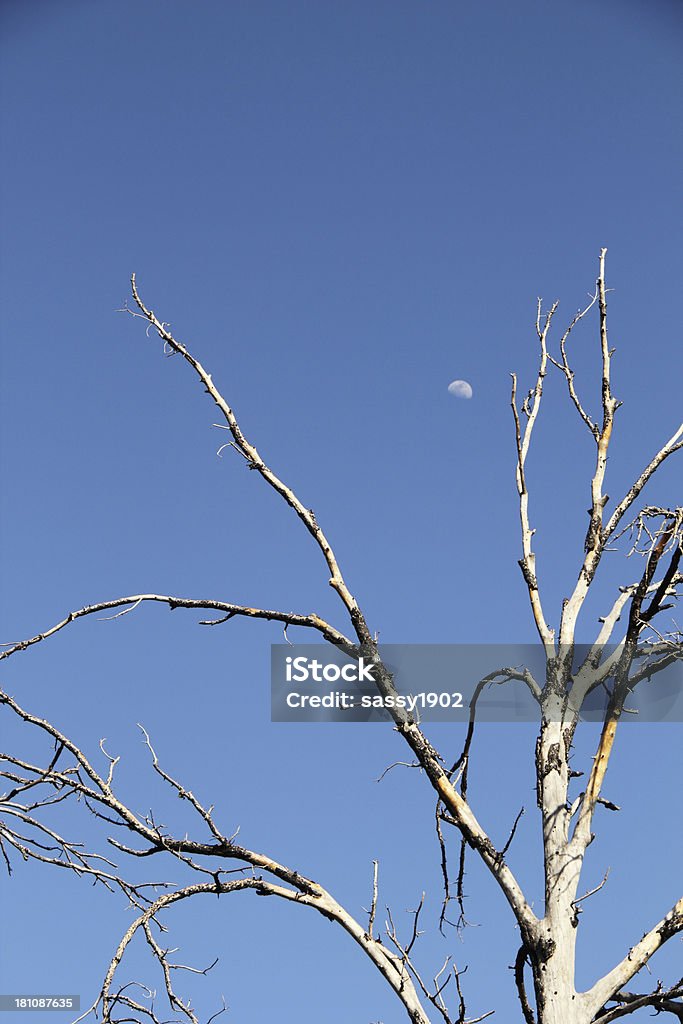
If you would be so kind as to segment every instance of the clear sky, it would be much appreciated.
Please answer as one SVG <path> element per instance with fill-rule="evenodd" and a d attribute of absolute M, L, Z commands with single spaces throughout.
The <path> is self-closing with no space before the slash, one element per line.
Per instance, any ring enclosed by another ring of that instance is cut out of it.
<path fill-rule="evenodd" d="M 517 369 L 524 392 L 535 370 L 535 297 L 561 300 L 558 325 L 571 316 L 593 288 L 600 246 L 607 246 L 615 393 L 622 401 L 606 491 L 617 495 L 680 422 L 681 128 L 683 9 L 671 0 L 545 2 L 190 0 L 2 0 L 1 487 L 2 642 L 30 636 L 86 603 L 144 590 L 320 613 L 344 625 L 319 557 L 299 523 L 234 454 L 215 455 L 224 438 L 211 404 L 179 359 L 164 359 L 159 340 L 121 312 L 135 270 L 143 298 L 207 366 L 266 459 L 315 510 L 374 629 L 390 642 L 525 642 L 535 638 L 521 580 L 508 373 Z M 424 778 L 397 768 L 378 786 L 380 771 L 406 754 L 389 727 L 270 724 L 269 645 L 282 639 L 278 627 L 237 622 L 201 630 L 192 614 L 144 607 L 116 622 L 84 622 L 8 664 L 5 686 L 37 714 L 52 717 L 94 756 L 101 736 L 122 759 L 121 786 L 134 807 L 168 806 L 151 777 L 135 722 L 146 725 L 164 765 L 215 808 L 222 830 L 318 879 L 357 914 L 369 903 L 372 858 L 380 859 L 381 899 L 398 917 L 427 890 L 431 927 L 440 902 L 432 798 Z M 223 992 L 239 1024 L 279 1018 L 342 1024 L 401 1020 L 402 1008 L 345 936 L 304 911 L 244 895 L 168 914 L 171 941 L 197 967 L 222 957 L 213 974 L 192 991 L 207 1017 Z M 612 867 L 609 883 L 587 906 L 581 922 L 579 984 L 589 985 L 680 897 L 679 873 L 681 725 L 625 728 L 608 780 L 608 796 L 625 810 L 601 817 L 586 868 L 586 889 Z M 3 890 L 8 911 L 0 931 L 0 991 L 67 989 L 91 998 L 130 915 L 120 901 L 78 880 L 20 863 Z M 555 619 L 580 563 L 592 455 L 590 439 L 567 408 L 559 381 L 550 379 L 530 471 L 539 574 Z M 518 947 L 512 920 L 497 891 L 472 860 L 468 877 L 473 927 L 463 937 L 424 936 L 421 966 L 437 971 L 448 951 L 464 967 L 469 1013 L 517 1019 L 511 965 Z M 511 863 L 541 900 L 530 728 L 484 727 L 472 768 L 472 801 L 496 841 L 504 840 L 521 803 L 528 808 Z M 594 320 L 574 342 L 588 402 L 597 400 Z M 664 469 L 649 499 L 680 504 L 680 462 Z M 633 569 L 615 554 L 601 577 L 605 603 Z M 464 730 L 457 725 L 433 730 L 446 755 L 459 752 Z M 460 403 L 446 392 L 454 377 L 469 380 L 475 396 Z M 142 951 L 132 973 L 161 983 Z M 662 960 L 662 975 L 673 978 L 681 943 Z M 597 603 L 581 628 L 586 640 L 603 605 Z"/>

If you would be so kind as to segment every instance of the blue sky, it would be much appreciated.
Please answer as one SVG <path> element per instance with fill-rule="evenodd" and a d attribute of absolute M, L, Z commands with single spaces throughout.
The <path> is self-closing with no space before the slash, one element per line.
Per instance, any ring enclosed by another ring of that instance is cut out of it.
<path fill-rule="evenodd" d="M 615 394 L 623 400 L 606 489 L 616 496 L 680 422 L 681 136 L 681 9 L 663 0 L 591 3 L 331 2 L 4 2 L 2 6 L 2 298 L 2 641 L 22 638 L 94 600 L 149 590 L 320 613 L 344 624 L 317 553 L 292 515 L 230 452 L 215 456 L 223 437 L 208 399 L 177 359 L 163 359 L 160 342 L 121 312 L 135 270 L 143 298 L 207 366 L 268 462 L 316 509 L 372 626 L 389 642 L 525 642 L 535 638 L 521 580 L 508 373 L 517 370 L 524 391 L 535 369 L 535 297 L 561 300 L 558 325 L 571 316 L 592 289 L 600 246 L 607 245 Z M 236 622 L 207 632 L 188 614 L 146 608 L 113 623 L 87 622 L 8 664 L 6 686 L 37 713 L 52 716 L 93 754 L 101 735 L 122 758 L 122 785 L 136 807 L 160 801 L 134 723 L 144 722 L 166 767 L 216 807 L 223 830 L 317 878 L 358 914 L 369 898 L 372 858 L 380 858 L 383 901 L 401 912 L 427 889 L 432 912 L 438 907 L 438 865 L 428 785 L 414 773 L 395 771 L 377 786 L 382 769 L 405 754 L 391 730 L 368 726 L 278 726 L 269 722 L 269 645 L 282 639 L 278 627 Z M 294 910 L 244 895 L 231 903 L 179 910 L 169 924 L 192 963 L 222 959 L 195 997 L 208 1016 L 222 991 L 241 1024 L 284 1013 L 329 1023 L 400 1020 L 401 1009 L 344 936 Z M 607 788 L 624 813 L 604 820 L 587 864 L 587 888 L 612 864 L 610 881 L 583 914 L 579 977 L 588 985 L 678 898 L 671 776 L 681 775 L 680 724 L 624 729 Z M 79 882 L 21 865 L 3 891 L 16 920 L 0 930 L 1 990 L 58 988 L 92 994 L 128 914 L 118 901 Z M 592 446 L 567 408 L 559 380 L 550 379 L 529 472 L 540 574 L 554 618 L 577 572 L 585 525 Z M 528 809 L 513 864 L 541 899 L 529 728 L 484 727 L 472 775 L 473 802 L 496 838 L 505 837 L 521 802 Z M 469 1011 L 513 1013 L 514 927 L 502 900 L 473 862 L 469 876 L 474 927 L 460 940 L 425 936 L 423 965 L 439 967 L 447 951 L 466 964 Z M 594 320 L 575 336 L 576 362 L 588 402 L 597 400 Z M 665 467 L 648 498 L 672 505 L 680 492 L 680 464 Z M 614 555 L 600 578 L 605 603 L 630 570 Z M 445 389 L 454 377 L 472 382 L 473 401 L 457 403 Z M 462 728 L 434 728 L 445 753 L 460 750 Z M 638 878 L 645 894 L 638 907 L 625 898 Z"/>

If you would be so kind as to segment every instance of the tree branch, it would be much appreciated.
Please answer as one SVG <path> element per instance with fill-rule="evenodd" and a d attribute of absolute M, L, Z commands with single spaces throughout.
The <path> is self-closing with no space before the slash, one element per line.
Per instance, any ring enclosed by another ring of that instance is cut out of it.
<path fill-rule="evenodd" d="M 604 247 L 600 254 L 597 288 L 600 316 L 600 342 L 602 365 L 602 423 L 596 438 L 597 448 L 595 469 L 591 481 L 591 498 L 590 519 L 584 543 L 585 555 L 574 591 L 563 607 L 560 628 L 560 644 L 570 651 L 573 645 L 577 619 L 600 560 L 606 539 L 602 527 L 603 511 L 609 497 L 603 493 L 603 484 L 606 470 L 609 446 L 612 434 L 615 413 L 620 403 L 613 397 L 611 389 L 611 351 L 608 346 L 607 329 L 607 311 L 605 277 L 605 259 L 607 251 Z"/>
<path fill-rule="evenodd" d="M 650 959 L 669 939 L 683 931 L 683 897 L 681 897 L 668 913 L 632 947 L 620 962 L 588 991 L 584 995 L 591 1017 L 610 1000 L 647 964 Z"/>
<path fill-rule="evenodd" d="M 600 430 L 585 411 L 578 397 L 574 383 L 574 374 L 569 364 L 566 349 L 566 345 L 572 330 L 577 323 L 591 310 L 598 298 L 599 291 L 597 288 L 588 305 L 577 313 L 566 330 L 560 341 L 560 347 L 562 362 L 560 363 L 550 356 L 551 362 L 562 371 L 567 382 L 570 397 L 579 415 L 597 442 L 599 438 Z"/>
<path fill-rule="evenodd" d="M 653 457 L 621 501 L 616 507 L 603 532 L 604 543 L 606 543 L 613 534 L 624 515 L 628 510 L 659 467 L 669 456 L 683 448 L 683 422 L 671 437 Z"/>
<path fill-rule="evenodd" d="M 96 819 L 119 825 L 145 842 L 144 850 L 132 850 L 110 837 L 109 844 L 134 856 L 172 856 L 193 871 L 210 876 L 210 880 L 177 888 L 151 900 L 143 894 L 146 888 L 171 885 L 167 882 L 131 884 L 107 868 L 114 863 L 96 854 L 78 849 L 32 816 L 25 807 L 3 803 L 5 815 L 17 817 L 52 845 L 48 848 L 35 839 L 24 839 L 4 822 L 0 830 L 0 843 L 7 841 L 26 859 L 33 859 L 68 868 L 113 887 L 118 885 L 140 913 L 122 938 L 112 958 L 98 999 L 90 1010 L 95 1011 L 101 1004 L 104 1022 L 111 1020 L 111 1014 L 117 1003 L 132 1008 L 131 997 L 112 990 L 114 976 L 126 950 L 135 935 L 142 929 L 163 970 L 170 1005 L 195 1024 L 189 1005 L 178 998 L 169 984 L 167 953 L 152 940 L 149 926 L 161 911 L 184 899 L 202 894 L 222 895 L 251 888 L 259 895 L 273 895 L 313 909 L 341 926 L 363 950 L 399 997 L 414 1024 L 429 1024 L 415 988 L 398 959 L 356 921 L 320 884 L 268 856 L 238 845 L 220 832 L 208 808 L 160 766 L 146 731 L 142 729 L 156 773 L 184 800 L 188 802 L 211 833 L 211 841 L 202 842 L 165 833 L 149 816 L 143 820 L 126 806 L 113 792 L 111 764 L 117 760 L 106 754 L 109 766 L 106 778 L 93 767 L 78 746 L 48 722 L 31 715 L 5 694 L 0 693 L 0 700 L 23 721 L 56 740 L 62 750 L 73 755 L 75 768 L 57 768 L 54 756 L 46 769 L 27 764 L 23 769 L 25 779 L 39 786 L 80 801 Z M 198 858 L 240 861 L 239 872 L 251 869 L 253 876 L 226 881 L 220 877 L 226 872 L 196 863 Z M 134 1008 L 155 1020 L 154 1010 L 136 1002 Z M 52 801 L 38 798 L 35 807 L 45 807 Z M 269 873 L 276 881 L 269 880 L 254 871 Z M 55 855 L 43 852 L 50 847 L 60 851 Z"/>
<path fill-rule="evenodd" d="M 524 970 L 525 964 L 529 958 L 529 952 L 526 946 L 522 944 L 517 954 L 514 967 L 515 981 L 523 1014 L 526 1024 L 536 1024 L 535 1017 L 527 996 L 524 978 Z"/>
<path fill-rule="evenodd" d="M 558 304 L 554 303 L 546 315 L 544 323 L 541 327 L 541 300 L 538 299 L 536 329 L 540 345 L 540 359 L 536 382 L 522 405 L 522 410 L 528 419 L 522 432 L 517 402 L 517 375 L 512 373 L 511 405 L 514 419 L 517 450 L 517 461 L 516 478 L 519 501 L 523 556 L 519 563 L 526 583 L 535 624 L 542 642 L 548 652 L 554 650 L 554 632 L 548 625 L 543 611 L 536 573 L 535 555 L 532 549 L 532 539 L 535 531 L 530 528 L 528 505 L 529 499 L 526 477 L 525 466 L 534 427 L 540 407 L 548 361 L 547 338 L 551 323 Z"/>
<path fill-rule="evenodd" d="M 286 612 L 256 608 L 207 599 L 190 599 L 173 596 L 153 594 L 144 594 L 121 597 L 86 606 L 70 613 L 62 620 L 50 628 L 28 639 L 9 645 L 1 645 L 8 648 L 0 653 L 0 660 L 7 658 L 36 644 L 54 635 L 79 618 L 127 605 L 132 606 L 125 611 L 131 611 L 143 602 L 155 602 L 165 604 L 172 610 L 179 608 L 208 610 L 226 613 L 223 622 L 233 617 L 243 617 L 277 621 L 293 626 L 299 626 L 317 631 L 329 642 L 345 650 L 354 652 L 356 648 L 353 642 L 323 619 L 314 614 L 304 615 L 292 612 Z M 213 622 L 201 622 L 202 625 L 211 625 Z"/>
<path fill-rule="evenodd" d="M 142 315 L 157 332 L 169 348 L 182 356 L 195 372 L 224 418 L 232 436 L 237 449 L 245 458 L 250 469 L 255 469 L 272 489 L 290 506 L 309 532 L 322 553 L 330 573 L 329 585 L 336 591 L 346 608 L 360 643 L 371 643 L 372 637 L 358 604 L 348 588 L 330 543 L 318 523 L 314 512 L 303 504 L 294 492 L 268 467 L 258 451 L 245 437 L 231 408 L 213 383 L 211 376 L 194 356 L 167 330 L 165 325 L 144 304 L 138 292 L 135 273 L 131 278 L 132 296 Z M 132 315 L 139 315 L 129 310 Z"/>

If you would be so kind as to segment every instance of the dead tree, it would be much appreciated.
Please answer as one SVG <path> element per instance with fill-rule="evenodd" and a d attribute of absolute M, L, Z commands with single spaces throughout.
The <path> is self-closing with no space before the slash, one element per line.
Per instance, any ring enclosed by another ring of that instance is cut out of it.
<path fill-rule="evenodd" d="M 394 726 L 433 790 L 445 888 L 443 923 L 450 894 L 446 828 L 454 830 L 460 841 L 456 897 L 462 910 L 465 855 L 479 857 L 507 902 L 520 931 L 520 947 L 513 967 L 522 1011 L 526 1024 L 604 1024 L 644 1007 L 683 1019 L 683 979 L 635 993 L 628 987 L 662 946 L 683 931 L 683 898 L 662 911 L 646 934 L 631 943 L 621 960 L 584 992 L 575 990 L 575 961 L 580 909 L 579 885 L 586 851 L 593 838 L 594 812 L 601 801 L 603 782 L 627 698 L 641 684 L 681 658 L 681 634 L 661 627 L 662 614 L 677 600 L 683 547 L 683 507 L 636 506 L 644 488 L 665 460 L 683 447 L 683 423 L 657 452 L 610 511 L 604 487 L 608 452 L 619 403 L 612 392 L 605 277 L 605 250 L 601 252 L 595 294 L 564 331 L 555 358 L 548 347 L 557 302 L 544 314 L 539 300 L 536 319 L 539 359 L 536 382 L 520 405 L 513 374 L 511 401 L 515 431 L 522 556 L 519 561 L 536 629 L 545 654 L 545 679 L 537 680 L 528 670 L 504 669 L 482 680 L 471 704 L 470 723 L 462 756 L 449 768 L 414 716 L 398 706 L 391 711 Z M 194 1009 L 174 990 L 173 970 L 197 970 L 171 961 L 171 951 L 162 944 L 162 915 L 180 901 L 249 890 L 311 909 L 339 925 L 354 940 L 395 993 L 413 1024 L 441 1019 L 447 1024 L 468 1021 L 458 968 L 449 960 L 426 981 L 414 958 L 422 901 L 404 939 L 389 913 L 383 940 L 377 929 L 378 879 L 376 864 L 368 920 L 361 924 L 320 883 L 264 853 L 248 849 L 220 830 L 213 813 L 161 766 L 145 732 L 154 771 L 192 808 L 202 832 L 196 838 L 175 835 L 148 816 L 137 815 L 115 793 L 117 759 L 102 749 L 106 771 L 97 770 L 73 739 L 2 690 L 0 704 L 46 739 L 52 748 L 42 764 L 11 753 L 2 755 L 2 775 L 6 788 L 1 800 L 0 845 L 8 871 L 16 855 L 85 876 L 128 897 L 137 915 L 119 941 L 89 1013 L 101 1014 L 103 1021 L 164 1019 L 145 986 L 117 985 L 117 971 L 134 936 L 143 935 L 162 972 L 170 1012 L 200 1024 Z M 544 863 L 545 903 L 542 915 L 535 912 L 506 859 L 517 823 L 504 847 L 498 850 L 480 822 L 467 794 L 469 754 L 474 735 L 477 699 L 485 687 L 514 678 L 525 684 L 538 704 L 539 730 L 534 754 Z M 279 621 L 285 627 L 299 627 L 352 656 L 362 656 L 372 663 L 377 689 L 384 698 L 395 694 L 393 676 L 383 662 L 377 638 L 347 583 L 332 546 L 314 512 L 279 478 L 243 433 L 233 411 L 203 366 L 142 300 L 133 275 L 131 313 L 157 332 L 167 352 L 179 355 L 196 374 L 221 415 L 233 449 L 291 508 L 318 548 L 348 624 L 343 630 L 318 615 L 149 593 L 93 603 L 70 613 L 55 625 L 1 652 L 4 660 L 45 641 L 80 618 L 110 610 L 114 619 L 148 602 L 211 612 L 211 625 L 242 617 Z M 596 444 L 595 466 L 590 482 L 589 520 L 578 576 L 554 628 L 545 609 L 533 546 L 526 464 L 550 363 L 564 376 L 571 403 Z M 577 623 L 604 553 L 626 534 L 632 538 L 631 553 L 643 559 L 635 579 L 619 590 L 588 651 L 578 662 Z M 597 305 L 602 386 L 600 415 L 595 418 L 580 400 L 567 350 L 573 328 Z M 75 800 L 104 827 L 114 827 L 107 856 L 72 842 L 44 821 L 43 809 L 65 800 Z M 583 790 L 574 793 L 573 740 L 587 697 L 600 687 L 609 695 L 601 735 Z M 133 883 L 111 858 L 117 856 L 155 863 L 170 858 L 188 874 L 181 886 L 158 880 Z"/>

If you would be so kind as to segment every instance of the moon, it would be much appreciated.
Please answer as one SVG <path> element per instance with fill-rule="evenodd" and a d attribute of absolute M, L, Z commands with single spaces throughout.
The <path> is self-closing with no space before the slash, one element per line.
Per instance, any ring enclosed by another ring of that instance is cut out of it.
<path fill-rule="evenodd" d="M 456 379 L 448 385 L 448 392 L 453 396 L 459 399 L 471 399 L 473 395 L 473 391 L 471 385 L 465 380 Z"/>

